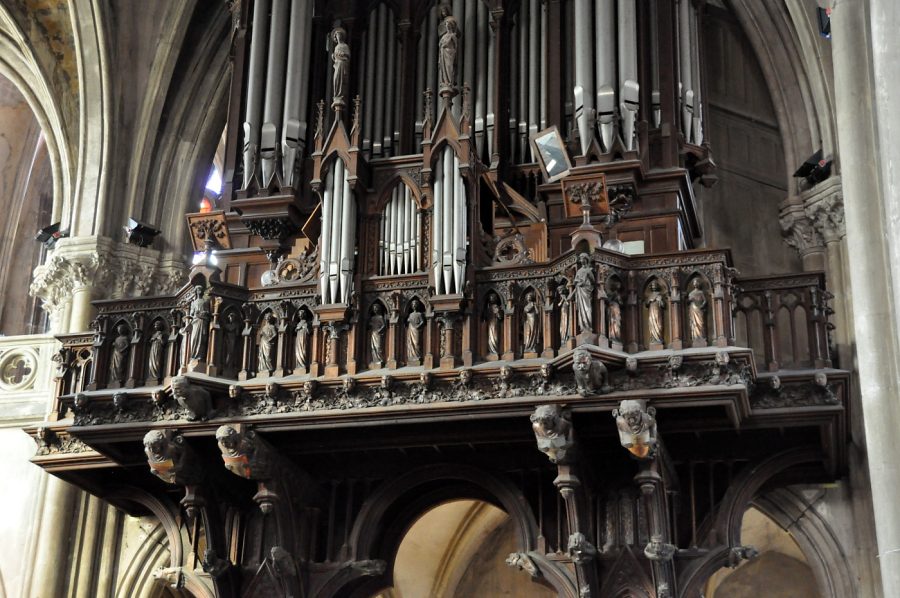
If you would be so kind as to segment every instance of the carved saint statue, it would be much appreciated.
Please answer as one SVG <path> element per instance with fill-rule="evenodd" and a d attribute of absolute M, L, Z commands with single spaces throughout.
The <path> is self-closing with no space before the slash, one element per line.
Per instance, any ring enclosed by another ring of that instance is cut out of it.
<path fill-rule="evenodd" d="M 564 283 L 560 284 L 560 289 L 559 291 L 560 299 L 558 304 L 560 308 L 560 342 L 564 343 L 572 337 L 570 319 L 571 303 L 570 301 L 573 290 L 571 287 L 571 281 L 564 279 Z"/>
<path fill-rule="evenodd" d="M 703 289 L 700 279 L 695 277 L 692 281 L 692 289 L 688 294 L 688 319 L 691 339 L 705 339 L 706 335 L 706 319 L 707 301 L 706 294 Z"/>
<path fill-rule="evenodd" d="M 525 297 L 525 304 L 523 308 L 524 321 L 523 326 L 523 353 L 533 353 L 537 352 L 538 342 L 540 329 L 539 316 L 539 309 L 535 302 L 535 293 L 532 291 L 528 291 Z"/>
<path fill-rule="evenodd" d="M 242 327 L 242 323 L 238 315 L 235 311 L 229 311 L 225 317 L 225 322 L 223 326 L 224 334 L 224 364 L 226 370 L 232 370 L 237 366 L 239 353 L 238 338 Z"/>
<path fill-rule="evenodd" d="M 407 319 L 407 356 L 410 361 L 418 361 L 422 359 L 422 333 L 425 323 L 425 317 L 422 308 L 422 303 L 417 298 L 413 298 L 411 306 L 411 310 Z"/>
<path fill-rule="evenodd" d="M 621 334 L 622 314 L 621 299 L 619 295 L 619 290 L 618 283 L 612 283 L 608 296 L 608 304 L 607 308 L 608 314 L 608 338 L 612 341 L 621 341 Z"/>
<path fill-rule="evenodd" d="M 267 315 L 259 332 L 258 341 L 258 365 L 257 369 L 259 374 L 268 374 L 275 370 L 274 362 L 276 350 L 277 330 L 274 324 L 274 317 L 271 315 Z"/>
<path fill-rule="evenodd" d="M 156 320 L 153 325 L 154 331 L 150 338 L 150 346 L 148 360 L 148 375 L 149 381 L 157 381 L 162 378 L 163 366 L 163 359 L 165 351 L 166 336 L 164 323 L 160 320 Z"/>
<path fill-rule="evenodd" d="M 587 253 L 581 253 L 578 257 L 579 266 L 576 272 L 574 280 L 575 287 L 573 292 L 575 301 L 579 333 L 593 332 L 593 298 L 596 281 L 590 257 Z"/>
<path fill-rule="evenodd" d="M 308 367 L 308 355 L 310 328 L 310 323 L 306 316 L 306 312 L 301 312 L 297 323 L 295 327 L 295 367 L 299 369 Z"/>
<path fill-rule="evenodd" d="M 117 382 L 120 384 L 124 383 L 127 373 L 127 364 L 130 347 L 130 336 L 128 327 L 124 324 L 119 324 L 116 329 L 117 335 L 112 344 L 112 352 L 109 364 L 109 382 Z"/>
<path fill-rule="evenodd" d="M 439 27 L 439 91 L 442 96 L 450 96 L 454 95 L 456 83 L 456 63 L 460 33 L 456 19 L 445 6 L 442 10 L 443 19 Z"/>
<path fill-rule="evenodd" d="M 658 283 L 655 279 L 650 285 L 650 293 L 648 299 L 644 302 L 648 309 L 648 328 L 650 335 L 650 342 L 656 344 L 664 344 L 664 318 L 663 313 L 666 308 L 666 301 L 664 296 L 660 290 Z"/>
<path fill-rule="evenodd" d="M 209 298 L 204 295 L 204 287 L 200 285 L 194 286 L 195 296 L 190 305 L 191 326 L 190 347 L 190 359 L 205 360 L 207 351 L 209 332 L 209 325 L 211 318 Z"/>
<path fill-rule="evenodd" d="M 331 46 L 333 65 L 333 98 L 332 107 L 342 106 L 345 105 L 345 98 L 350 69 L 350 48 L 346 41 L 346 32 L 342 27 L 338 26 L 331 33 L 329 39 Z"/>
<path fill-rule="evenodd" d="M 486 316 L 487 320 L 488 344 L 488 353 L 492 355 L 499 355 L 501 351 L 501 328 L 503 315 L 499 297 L 495 293 L 491 293 L 488 299 L 488 310 Z"/>
<path fill-rule="evenodd" d="M 383 312 L 383 307 L 379 302 L 372 305 L 372 312 L 369 319 L 371 359 L 373 363 L 384 363 L 384 335 L 387 325 Z"/>

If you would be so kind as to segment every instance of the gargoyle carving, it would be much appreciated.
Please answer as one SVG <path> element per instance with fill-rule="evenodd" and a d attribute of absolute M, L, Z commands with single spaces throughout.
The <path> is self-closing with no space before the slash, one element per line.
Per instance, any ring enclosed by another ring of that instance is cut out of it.
<path fill-rule="evenodd" d="M 179 376 L 172 379 L 171 387 L 174 397 L 178 404 L 189 412 L 188 418 L 190 421 L 201 420 L 207 420 L 214 416 L 214 412 L 211 397 L 209 391 L 199 386 L 193 385 L 187 377 Z"/>
<path fill-rule="evenodd" d="M 567 413 L 563 412 L 557 404 L 539 405 L 530 417 L 539 450 L 547 455 L 552 463 L 561 464 L 567 463 L 573 459 L 575 446 L 572 425 Z"/>
<path fill-rule="evenodd" d="M 569 536 L 567 549 L 570 557 L 576 564 L 580 564 L 588 562 L 596 556 L 597 552 L 596 548 L 589 542 L 584 534 L 577 532 Z"/>
<path fill-rule="evenodd" d="M 743 546 L 732 547 L 728 560 L 728 567 L 733 568 L 737 567 L 743 560 L 753 560 L 759 556 L 759 551 L 753 546 L 745 545 Z"/>
<path fill-rule="evenodd" d="M 172 430 L 151 430 L 144 437 L 143 442 L 148 464 L 151 472 L 166 483 L 183 485 L 194 484 L 199 481 L 199 470 L 192 462 L 190 449 L 185 443 L 182 435 Z"/>
<path fill-rule="evenodd" d="M 657 538 L 655 539 L 652 538 L 644 548 L 644 553 L 647 558 L 654 561 L 668 561 L 672 559 L 678 548 L 672 544 L 663 542 Z"/>
<path fill-rule="evenodd" d="M 573 370 L 578 392 L 582 395 L 605 393 L 609 391 L 608 380 L 608 371 L 604 364 L 599 360 L 593 358 L 591 354 L 587 350 L 578 348 L 574 351 L 573 358 Z"/>
<path fill-rule="evenodd" d="M 539 570 L 532 559 L 525 553 L 518 552 L 516 553 L 511 553 L 505 561 L 508 566 L 517 568 L 520 571 L 525 571 L 533 578 L 537 578 L 541 575 Z"/>
<path fill-rule="evenodd" d="M 657 447 L 657 430 L 654 407 L 646 407 L 646 400 L 623 400 L 617 409 L 613 410 L 612 414 L 616 421 L 621 445 L 639 459 L 653 458 Z"/>
<path fill-rule="evenodd" d="M 216 439 L 226 468 L 233 473 L 247 479 L 259 480 L 271 477 L 271 460 L 268 447 L 261 438 L 259 438 L 253 430 L 244 428 L 239 425 L 233 426 L 227 424 L 219 427 L 216 433 Z"/>

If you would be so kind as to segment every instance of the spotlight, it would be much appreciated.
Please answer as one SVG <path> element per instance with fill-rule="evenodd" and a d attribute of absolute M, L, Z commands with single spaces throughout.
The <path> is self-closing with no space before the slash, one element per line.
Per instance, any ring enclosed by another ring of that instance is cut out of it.
<path fill-rule="evenodd" d="M 56 223 L 41 229 L 35 236 L 35 240 L 44 244 L 47 249 L 52 249 L 60 238 L 69 237 L 69 231 L 60 231 L 61 222 Z"/>
<path fill-rule="evenodd" d="M 821 148 L 812 156 L 806 160 L 794 174 L 793 177 L 805 179 L 806 184 L 806 188 L 810 188 L 830 177 L 832 160 L 830 156 L 823 158 Z"/>
<path fill-rule="evenodd" d="M 154 239 L 161 231 L 154 228 L 133 218 L 128 218 L 128 224 L 124 228 L 127 242 L 142 247 L 147 247 L 151 245 Z"/>
<path fill-rule="evenodd" d="M 817 18 L 820 35 L 826 39 L 831 39 L 831 23 L 830 23 L 832 8 L 817 7 Z"/>

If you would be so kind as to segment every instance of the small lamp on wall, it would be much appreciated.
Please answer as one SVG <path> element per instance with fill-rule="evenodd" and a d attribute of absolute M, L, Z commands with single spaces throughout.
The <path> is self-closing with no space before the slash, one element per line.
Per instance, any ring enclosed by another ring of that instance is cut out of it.
<path fill-rule="evenodd" d="M 35 235 L 35 240 L 44 244 L 47 249 L 52 249 L 60 238 L 69 237 L 69 231 L 60 231 L 61 223 L 58 222 L 43 228 Z"/>

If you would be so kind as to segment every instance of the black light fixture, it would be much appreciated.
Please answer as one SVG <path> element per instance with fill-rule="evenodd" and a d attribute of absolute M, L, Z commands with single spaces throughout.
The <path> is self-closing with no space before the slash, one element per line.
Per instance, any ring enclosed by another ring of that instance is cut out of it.
<path fill-rule="evenodd" d="M 832 8 L 817 7 L 817 18 L 820 35 L 826 39 L 831 39 L 831 25 L 830 21 Z"/>
<path fill-rule="evenodd" d="M 152 227 L 133 218 L 129 218 L 127 224 L 124 229 L 128 243 L 137 245 L 141 247 L 146 247 L 150 246 L 155 238 L 161 231 Z"/>
<path fill-rule="evenodd" d="M 52 249 L 60 238 L 69 237 L 69 230 L 63 231 L 60 230 L 61 222 L 58 222 L 43 228 L 35 235 L 35 240 L 44 244 L 47 249 Z"/>
<path fill-rule="evenodd" d="M 830 156 L 824 158 L 821 148 L 803 163 L 796 171 L 793 176 L 797 178 L 802 178 L 806 183 L 808 189 L 812 187 L 828 178 L 831 173 L 832 160 Z"/>

